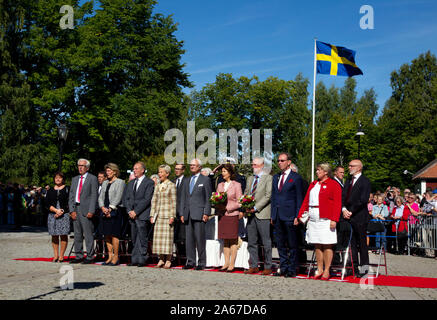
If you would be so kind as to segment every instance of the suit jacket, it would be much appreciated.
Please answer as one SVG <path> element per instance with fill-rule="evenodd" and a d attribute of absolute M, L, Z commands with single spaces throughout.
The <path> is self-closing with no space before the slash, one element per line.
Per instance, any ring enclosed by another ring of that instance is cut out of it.
<path fill-rule="evenodd" d="M 210 181 L 208 177 L 199 174 L 194 186 L 192 194 L 189 193 L 189 188 L 191 177 L 187 180 L 185 182 L 182 187 L 182 191 L 180 208 L 181 208 L 184 219 L 184 221 L 188 221 L 189 216 L 194 220 L 202 220 L 203 215 L 209 216 L 211 213 L 211 205 L 209 200 L 212 194 L 212 189 Z"/>
<path fill-rule="evenodd" d="M 355 222 L 359 224 L 367 224 L 370 216 L 367 207 L 368 202 L 371 190 L 371 184 L 368 178 L 362 174 L 354 184 L 351 190 L 350 195 L 348 200 L 347 197 L 348 190 L 352 180 L 350 178 L 345 182 L 342 194 L 342 207 L 344 207 L 352 213 L 350 220 L 351 222 Z"/>
<path fill-rule="evenodd" d="M 254 194 L 255 200 L 255 206 L 257 210 L 255 216 L 259 219 L 271 219 L 271 203 L 272 185 L 273 177 L 269 174 L 262 174 L 259 179 L 256 190 Z M 248 177 L 246 187 L 245 194 L 250 194 L 252 185 L 254 180 L 254 175 Z"/>
<path fill-rule="evenodd" d="M 183 211 L 180 205 L 181 205 L 182 189 L 183 189 L 182 186 L 188 181 L 189 184 L 190 177 L 188 177 L 184 175 L 184 176 L 182 179 L 181 183 L 177 189 L 176 187 L 176 202 L 177 200 L 176 207 L 176 215 L 179 219 L 183 214 Z M 172 182 L 176 184 L 176 182 L 177 178 Z"/>
<path fill-rule="evenodd" d="M 302 179 L 300 175 L 292 171 L 290 171 L 289 175 L 284 183 L 281 191 L 279 191 L 278 186 L 279 180 L 282 173 L 274 175 L 272 184 L 271 213 L 271 217 L 274 222 L 277 219 L 284 221 L 294 221 L 294 219 L 298 217 L 298 213 L 301 206 L 303 197 L 302 194 Z"/>
<path fill-rule="evenodd" d="M 138 219 L 142 221 L 150 220 L 151 201 L 153 196 L 154 190 L 154 181 L 146 177 L 145 176 L 142 182 L 137 186 L 137 190 L 134 194 L 133 188 L 135 183 L 135 179 L 131 180 L 126 187 L 125 200 L 125 204 L 127 212 L 128 213 L 133 210 L 136 214 Z"/>
<path fill-rule="evenodd" d="M 124 181 L 118 178 L 117 178 L 112 184 L 109 190 L 109 202 L 110 202 L 109 206 L 113 209 L 115 210 L 121 204 L 125 185 Z M 104 202 L 106 191 L 108 184 L 108 180 L 105 180 L 102 184 L 102 186 L 98 201 L 99 205 L 100 208 L 104 206 Z"/>
<path fill-rule="evenodd" d="M 97 177 L 88 172 L 86 179 L 83 183 L 81 192 L 80 197 L 80 205 L 78 211 L 76 205 L 76 191 L 79 183 L 80 175 L 75 176 L 72 180 L 71 186 L 69 194 L 69 204 L 70 212 L 76 212 L 85 216 L 89 213 L 95 214 L 97 201 L 98 183 Z"/>
<path fill-rule="evenodd" d="M 151 211 L 150 215 L 154 218 L 155 222 L 157 217 L 165 219 L 169 219 L 172 217 L 176 217 L 176 187 L 174 183 L 168 180 L 155 186 L 153 197 L 151 203 Z"/>
<path fill-rule="evenodd" d="M 227 196 L 227 202 L 225 215 L 228 216 L 234 216 L 239 215 L 239 210 L 241 206 L 239 202 L 239 198 L 242 196 L 242 192 L 241 185 L 240 183 L 234 180 L 231 180 L 230 184 L 226 192 Z M 226 182 L 221 182 L 217 187 L 217 192 L 224 192 L 224 183 Z"/>

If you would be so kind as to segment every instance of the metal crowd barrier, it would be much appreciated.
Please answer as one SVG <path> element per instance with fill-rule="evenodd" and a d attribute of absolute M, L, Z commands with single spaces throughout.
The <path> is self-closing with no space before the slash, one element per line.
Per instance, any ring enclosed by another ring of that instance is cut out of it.
<path fill-rule="evenodd" d="M 409 231 L 408 246 L 409 250 L 414 248 L 418 249 L 437 250 L 437 216 L 417 216 L 417 222 L 412 224 L 409 219 L 408 226 Z"/>

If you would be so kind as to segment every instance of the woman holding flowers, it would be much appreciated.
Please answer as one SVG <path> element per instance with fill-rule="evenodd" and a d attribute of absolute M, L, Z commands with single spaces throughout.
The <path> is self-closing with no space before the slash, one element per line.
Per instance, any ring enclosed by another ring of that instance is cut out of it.
<path fill-rule="evenodd" d="M 217 187 L 217 193 L 225 192 L 227 197 L 227 202 L 225 208 L 223 208 L 223 214 L 219 214 L 218 233 L 218 238 L 223 239 L 224 243 L 223 253 L 224 253 L 225 262 L 223 266 L 219 271 L 233 272 L 235 264 L 238 248 L 238 231 L 239 219 L 243 218 L 243 213 L 239 211 L 240 205 L 239 200 L 242 195 L 242 191 L 241 184 L 235 181 L 236 176 L 234 168 L 231 164 L 225 164 L 222 168 L 222 176 L 225 181 L 220 183 Z M 221 209 L 216 207 L 216 213 Z"/>

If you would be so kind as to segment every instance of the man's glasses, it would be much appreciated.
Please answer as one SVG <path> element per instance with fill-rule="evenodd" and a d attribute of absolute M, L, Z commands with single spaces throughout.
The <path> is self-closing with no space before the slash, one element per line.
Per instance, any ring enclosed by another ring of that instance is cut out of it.
<path fill-rule="evenodd" d="M 285 162 L 289 160 L 286 160 L 278 159 L 277 162 Z"/>

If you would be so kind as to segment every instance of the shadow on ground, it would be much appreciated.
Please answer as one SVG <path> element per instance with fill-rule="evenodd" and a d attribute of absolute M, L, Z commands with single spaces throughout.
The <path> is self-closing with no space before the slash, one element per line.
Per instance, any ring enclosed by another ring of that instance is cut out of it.
<path fill-rule="evenodd" d="M 91 289 L 102 286 L 105 284 L 101 282 L 75 282 L 73 285 L 73 289 L 61 289 L 61 287 L 56 287 L 54 288 L 55 290 L 51 292 L 28 298 L 27 300 L 34 300 L 44 298 L 50 295 L 66 290 L 86 290 Z"/>

